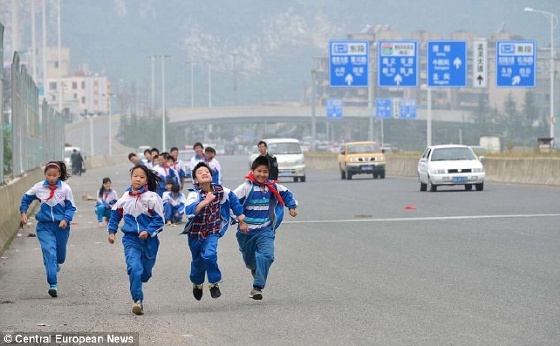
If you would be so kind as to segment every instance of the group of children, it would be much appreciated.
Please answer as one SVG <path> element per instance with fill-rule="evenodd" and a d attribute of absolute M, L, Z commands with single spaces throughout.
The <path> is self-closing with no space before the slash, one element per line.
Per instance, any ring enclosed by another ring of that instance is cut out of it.
<path fill-rule="evenodd" d="M 130 169 L 131 184 L 118 200 L 109 178 L 105 178 L 99 191 L 96 212 L 100 226 L 106 217 L 109 244 L 114 244 L 120 221 L 124 220 L 122 228 L 123 236 L 122 240 L 133 303 L 132 312 L 137 315 L 143 314 L 143 297 L 142 284 L 151 278 L 159 246 L 158 234 L 162 231 L 165 223 L 176 223 L 185 215 L 187 219 L 184 232 L 192 258 L 190 275 L 195 300 L 201 300 L 206 276 L 211 297 L 216 298 L 221 296 L 219 285 L 222 279 L 217 253 L 218 241 L 225 233 L 231 224 L 237 224 L 236 236 L 245 266 L 251 271 L 253 282 L 250 297 L 255 300 L 261 300 L 270 268 L 274 260 L 274 246 L 275 232 L 283 219 L 284 207 L 288 208 L 290 216 L 295 217 L 297 204 L 291 191 L 269 178 L 270 166 L 266 157 L 260 156 L 255 159 L 244 182 L 232 191 L 220 184 L 220 166 L 212 163 L 212 157 L 208 160 L 198 158 L 203 145 L 195 143 L 195 155 L 191 161 L 193 187 L 184 198 L 179 184 L 171 184 L 171 190 L 158 194 L 163 179 L 159 171 L 139 162 Z M 42 204 L 37 215 L 37 235 L 41 244 L 49 289 L 48 294 L 55 298 L 58 294 L 56 273 L 65 259 L 71 220 L 76 210 L 70 187 L 64 182 L 68 177 L 64 163 L 52 161 L 45 166 L 45 180 L 36 184 L 23 196 L 20 208 L 22 223 L 27 223 L 27 211 L 31 202 L 36 199 Z"/>

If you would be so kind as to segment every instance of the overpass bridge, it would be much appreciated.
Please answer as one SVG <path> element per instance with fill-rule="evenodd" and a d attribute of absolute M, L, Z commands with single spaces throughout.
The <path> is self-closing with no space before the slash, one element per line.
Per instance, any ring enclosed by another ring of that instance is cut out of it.
<path fill-rule="evenodd" d="M 228 124 L 232 125 L 236 124 L 275 123 L 311 123 L 312 115 L 312 107 L 307 105 L 275 104 L 272 105 L 225 107 L 185 108 L 169 108 L 166 112 L 169 118 L 169 123 L 174 126 L 181 127 L 185 127 L 194 124 L 200 125 L 219 124 Z M 316 119 L 317 123 L 324 123 L 328 120 L 332 122 L 349 122 L 353 120 L 366 119 L 375 114 L 375 108 L 368 109 L 367 107 L 343 107 L 343 119 L 326 119 L 326 107 L 322 106 L 316 106 Z M 432 110 L 432 121 L 459 122 L 467 121 L 468 116 L 468 111 L 436 110 Z M 427 109 L 417 109 L 417 119 L 426 121 Z"/>

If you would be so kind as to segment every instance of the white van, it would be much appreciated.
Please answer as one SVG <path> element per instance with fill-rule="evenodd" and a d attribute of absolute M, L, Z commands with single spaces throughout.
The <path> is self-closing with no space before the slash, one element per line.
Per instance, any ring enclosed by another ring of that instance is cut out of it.
<path fill-rule="evenodd" d="M 278 177 L 280 181 L 284 181 L 287 178 L 293 178 L 294 183 L 300 181 L 305 183 L 306 177 L 304 155 L 299 142 L 297 139 L 289 138 L 270 138 L 263 140 L 267 143 L 268 151 L 269 153 L 277 158 L 279 172 Z"/>

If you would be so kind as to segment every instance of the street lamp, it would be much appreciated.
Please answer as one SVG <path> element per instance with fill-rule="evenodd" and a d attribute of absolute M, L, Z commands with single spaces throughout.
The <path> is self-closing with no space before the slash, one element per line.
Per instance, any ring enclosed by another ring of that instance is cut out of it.
<path fill-rule="evenodd" d="M 427 146 L 431 146 L 432 144 L 432 91 L 430 87 L 426 84 L 422 84 L 420 89 L 426 90 L 427 94 L 427 126 Z"/>
<path fill-rule="evenodd" d="M 314 69 L 314 70 L 310 71 L 312 72 L 312 110 L 311 138 L 312 137 L 311 151 L 315 151 L 316 149 L 317 134 L 316 131 L 316 81 L 317 73 L 318 71 Z"/>
<path fill-rule="evenodd" d="M 552 141 L 551 146 L 554 147 L 555 145 L 555 141 L 554 124 L 555 120 L 554 113 L 554 94 L 555 72 L 555 63 L 554 34 L 554 30 L 558 24 L 558 17 L 554 13 L 535 9 L 529 7 L 525 7 L 523 11 L 530 12 L 535 12 L 540 13 L 546 16 L 550 21 L 550 83 L 550 133 L 549 137 L 550 137 Z"/>

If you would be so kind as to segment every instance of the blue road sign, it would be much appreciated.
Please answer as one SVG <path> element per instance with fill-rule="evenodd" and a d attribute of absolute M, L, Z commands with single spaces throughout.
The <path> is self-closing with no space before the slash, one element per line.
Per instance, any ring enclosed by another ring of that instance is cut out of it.
<path fill-rule="evenodd" d="M 499 87 L 535 87 L 536 83 L 536 45 L 535 41 L 496 41 L 496 85 Z"/>
<path fill-rule="evenodd" d="M 428 87 L 467 87 L 467 74 L 466 41 L 428 41 L 427 68 Z"/>
<path fill-rule="evenodd" d="M 342 41 L 330 41 L 329 58 L 329 73 L 330 87 L 369 87 L 369 41 L 358 41 L 344 40 Z"/>
<path fill-rule="evenodd" d="M 413 99 L 402 99 L 399 104 L 400 108 L 400 118 L 403 119 L 416 119 L 416 101 Z"/>
<path fill-rule="evenodd" d="M 342 119 L 343 115 L 343 101 L 340 99 L 327 99 L 327 108 L 326 106 L 327 114 L 327 118 L 332 119 Z"/>
<path fill-rule="evenodd" d="M 392 116 L 392 101 L 391 99 L 383 98 L 376 98 L 376 116 L 377 118 L 390 119 Z"/>
<path fill-rule="evenodd" d="M 416 41 L 378 41 L 378 87 L 416 87 L 418 84 L 418 76 L 417 72 L 418 60 L 418 45 Z"/>

